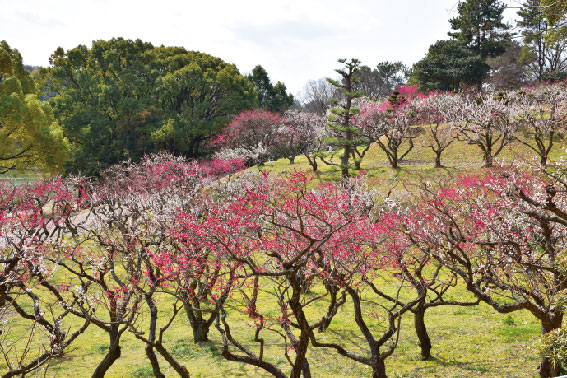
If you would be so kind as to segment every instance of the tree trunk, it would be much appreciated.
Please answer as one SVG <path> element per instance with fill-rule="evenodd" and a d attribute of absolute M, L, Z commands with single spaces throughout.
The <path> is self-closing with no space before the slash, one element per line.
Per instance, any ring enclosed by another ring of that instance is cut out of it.
<path fill-rule="evenodd" d="M 487 168 L 491 168 L 493 165 L 493 158 L 490 152 L 486 152 L 484 158 L 484 167 Z"/>
<path fill-rule="evenodd" d="M 436 152 L 435 163 L 434 169 L 435 168 L 440 168 L 442 167 L 441 162 L 441 152 Z"/>
<path fill-rule="evenodd" d="M 191 326 L 193 334 L 193 339 L 194 343 L 204 342 L 208 341 L 208 335 L 212 321 L 211 321 L 214 317 L 211 316 L 211 319 L 207 320 L 208 319 L 202 317 L 202 313 L 198 310 L 194 313 L 192 305 L 189 303 L 184 303 L 184 309 Z"/>
<path fill-rule="evenodd" d="M 311 378 L 310 368 L 306 356 L 309 344 L 311 331 L 302 307 L 301 300 L 302 286 L 296 272 L 286 274 L 286 276 L 292 287 L 292 294 L 288 304 L 294 315 L 300 330 L 299 338 L 294 346 L 296 355 L 290 376 L 290 378 L 300 378 L 303 373 L 303 378 Z"/>
<path fill-rule="evenodd" d="M 486 147 L 484 150 L 484 167 L 487 168 L 491 168 L 493 165 L 492 146 L 492 142 L 491 144 L 490 139 L 491 137 L 487 136 L 484 137 L 485 141 Z"/>
<path fill-rule="evenodd" d="M 195 326 L 192 327 L 193 333 L 193 338 L 195 343 L 204 342 L 208 341 L 208 335 L 210 327 L 209 327 L 204 320 L 197 322 L 196 322 Z"/>
<path fill-rule="evenodd" d="M 309 342 L 309 337 L 308 332 L 302 330 L 300 334 L 298 343 L 296 344 L 295 349 L 296 356 L 290 377 L 291 378 L 300 378 L 302 374 L 304 378 L 311 378 L 310 369 L 306 356 Z"/>
<path fill-rule="evenodd" d="M 305 360 L 303 366 L 303 377 L 306 378 L 310 378 L 312 377 L 310 371 L 310 367 L 308 361 L 309 360 Z"/>
<path fill-rule="evenodd" d="M 157 320 L 158 312 L 157 308 L 152 298 L 153 290 L 150 293 L 146 294 L 145 299 L 147 304 L 150 309 L 150 327 L 148 340 L 152 343 L 155 343 L 156 339 Z M 152 367 L 153 373 L 156 378 L 165 378 L 165 375 L 161 372 L 158 360 L 156 355 L 152 346 L 146 343 L 145 349 L 145 353 L 149 360 Z"/>
<path fill-rule="evenodd" d="M 549 378 L 556 377 L 560 375 L 560 370 L 561 366 L 558 365 L 554 366 L 552 360 L 548 358 L 543 357 L 538 368 L 538 371 L 541 378 Z M 562 314 L 559 314 L 546 321 L 541 321 L 541 326 L 542 334 L 545 334 L 553 330 L 561 327 L 563 316 Z"/>
<path fill-rule="evenodd" d="M 157 344 L 156 348 L 158 351 L 170 365 L 174 368 L 181 378 L 190 378 L 190 376 L 185 366 L 182 365 L 178 363 L 172 355 L 164 348 L 162 344 Z"/>
<path fill-rule="evenodd" d="M 391 165 L 393 169 L 398 169 L 398 153 L 397 149 L 393 149 L 391 157 L 392 155 Z"/>
<path fill-rule="evenodd" d="M 166 376 L 162 373 L 161 372 L 158 360 L 152 346 L 146 344 L 145 349 L 146 356 L 147 356 L 150 362 L 154 376 L 157 378 L 165 378 Z"/>
<path fill-rule="evenodd" d="M 318 170 L 318 163 L 315 161 L 313 161 L 313 163 L 311 165 L 313 169 L 313 172 L 317 172 Z"/>
<path fill-rule="evenodd" d="M 3 308 L 1 307 L 5 306 L 6 289 L 6 285 L 5 284 L 1 284 L 0 287 L 0 308 Z"/>
<path fill-rule="evenodd" d="M 295 156 L 291 156 L 287 159 L 289 159 L 290 165 L 294 165 L 295 163 Z"/>
<path fill-rule="evenodd" d="M 393 160 L 391 164 L 392 168 L 394 169 L 398 169 L 398 163 L 397 159 L 395 160 Z"/>
<path fill-rule="evenodd" d="M 349 158 L 349 154 L 347 153 L 348 145 L 346 145 L 344 154 L 341 157 L 341 174 L 343 178 L 345 178 L 349 177 L 349 168 L 348 164 Z"/>
<path fill-rule="evenodd" d="M 373 368 L 372 366 L 373 370 L 372 378 L 387 378 L 386 370 L 384 361 L 380 358 L 378 358 L 378 360 L 374 363 Z"/>
<path fill-rule="evenodd" d="M 416 310 L 414 313 L 414 318 L 416 333 L 419 340 L 420 352 L 420 357 L 422 361 L 429 360 L 431 357 L 431 341 L 426 328 L 425 321 L 425 313 L 426 309 L 422 300 L 416 308 Z"/>
<path fill-rule="evenodd" d="M 355 170 L 361 170 L 361 161 L 359 160 L 355 160 Z"/>
<path fill-rule="evenodd" d="M 540 155 L 540 164 L 542 167 L 546 167 L 547 163 L 547 155 L 544 153 Z"/>
<path fill-rule="evenodd" d="M 115 332 L 110 333 L 110 347 L 108 352 L 104 358 L 99 364 L 96 368 L 91 378 L 103 378 L 114 362 L 120 358 L 121 354 L 121 348 L 119 345 L 119 335 Z"/>

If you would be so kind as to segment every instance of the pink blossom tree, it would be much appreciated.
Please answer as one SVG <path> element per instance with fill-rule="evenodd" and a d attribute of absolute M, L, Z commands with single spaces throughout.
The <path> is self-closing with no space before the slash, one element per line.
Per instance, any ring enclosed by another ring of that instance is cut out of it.
<path fill-rule="evenodd" d="M 284 354 L 291 367 L 290 377 L 311 376 L 307 353 L 310 347 L 329 349 L 372 368 L 374 377 L 386 377 L 384 360 L 393 353 L 397 344 L 401 316 L 412 308 L 417 300 L 402 304 L 399 298 L 386 306 L 380 306 L 375 310 L 385 312 L 383 325 L 385 329 L 377 334 L 370 332 L 368 322 L 375 321 L 373 317 L 364 319 L 362 305 L 363 285 L 396 264 L 388 250 L 376 248 L 382 240 L 382 227 L 371 221 L 370 213 L 374 206 L 374 195 L 361 180 L 323 185 L 310 190 L 310 177 L 303 172 L 296 172 L 283 179 L 275 180 L 266 175 L 235 185 L 239 189 L 213 208 L 208 217 L 200 221 L 207 231 L 185 233 L 194 239 L 207 240 L 208 259 L 217 262 L 208 266 L 223 266 L 225 288 L 216 292 L 230 295 L 230 308 L 239 309 L 249 317 L 254 342 L 259 346 L 255 352 L 232 332 L 231 318 L 226 311 L 228 301 L 212 299 L 217 308 L 216 327 L 223 339 L 222 355 L 228 360 L 241 362 L 259 367 L 277 377 L 289 376 L 283 370 L 265 358 L 266 334 L 279 335 L 286 345 Z M 370 348 L 370 356 L 353 351 L 342 345 L 326 340 L 323 332 L 330 327 L 338 309 L 347 303 L 347 297 L 352 301 L 354 319 Z M 263 292 L 277 303 L 279 311 L 276 316 L 258 298 Z M 195 256 L 202 255 L 203 251 L 192 248 L 190 266 L 198 266 Z M 323 300 L 328 301 L 324 311 L 307 311 Z M 196 221 L 184 217 L 193 228 Z M 408 285 L 408 280 L 398 280 L 399 285 Z"/>
<path fill-rule="evenodd" d="M 414 140 L 422 130 L 414 126 L 418 121 L 415 107 L 417 99 L 425 96 L 415 91 L 415 87 L 407 87 L 403 86 L 400 91 L 394 91 L 388 100 L 380 104 L 374 103 L 364 103 L 361 107 L 361 112 L 358 122 L 363 135 L 367 136 L 368 141 L 375 141 L 378 145 L 386 154 L 389 162 L 392 168 L 397 169 L 403 160 L 414 147 Z"/>
<path fill-rule="evenodd" d="M 277 125 L 281 120 L 281 116 L 264 110 L 249 110 L 238 115 L 210 144 L 214 147 L 221 148 L 217 157 L 223 160 L 230 160 L 234 158 L 246 158 L 248 164 L 262 164 L 271 158 L 272 154 L 271 149 L 275 141 L 275 136 Z"/>
<path fill-rule="evenodd" d="M 223 356 L 232 361 L 238 361 L 257 366 L 276 376 L 288 376 L 280 369 L 263 358 L 263 332 L 274 332 L 282 337 L 288 346 L 286 356 L 291 366 L 291 376 L 298 377 L 302 374 L 310 377 L 307 353 L 313 331 L 329 320 L 343 302 L 333 289 L 314 299 L 306 300 L 307 291 L 325 275 L 318 263 L 323 257 L 323 250 L 341 229 L 358 220 L 365 208 L 362 202 L 343 190 L 340 185 L 327 185 L 315 191 L 307 188 L 309 178 L 303 173 L 294 173 L 285 180 L 273 180 L 264 175 L 259 180 L 239 185 L 246 190 L 221 204 L 210 219 L 206 238 L 210 240 L 210 248 L 215 248 L 224 255 L 225 261 L 237 264 L 237 269 L 226 268 L 226 272 L 234 271 L 230 276 L 241 277 L 231 301 L 233 307 L 235 302 L 250 316 L 259 350 L 256 354 L 248 348 L 231 333 L 230 320 L 226 313 L 223 301 L 217 301 L 218 311 L 216 326 L 223 338 Z M 265 312 L 257 301 L 259 287 L 275 298 L 281 313 L 275 317 Z M 312 317 L 306 315 L 306 308 L 327 296 L 334 298 L 326 313 Z"/>
<path fill-rule="evenodd" d="M 93 377 L 103 377 L 110 368 L 121 356 L 121 339 L 125 332 L 131 332 L 145 344 L 145 351 L 156 377 L 163 377 L 156 351 L 165 359 L 180 376 L 188 377 L 187 369 L 176 361 L 163 342 L 163 336 L 182 307 L 175 304 L 170 318 L 158 329 L 159 313 L 154 295 L 161 289 L 163 276 L 159 268 L 152 263 L 152 255 L 170 244 L 170 229 L 178 209 L 191 203 L 193 196 L 205 178 L 204 172 L 199 164 L 169 155 L 158 155 L 146 158 L 139 164 L 125 163 L 111 167 L 101 173 L 100 180 L 82 183 L 82 187 L 87 189 L 82 197 L 89 202 L 89 210 L 84 216 L 84 230 L 68 238 L 63 249 L 65 258 L 53 260 L 65 274 L 65 283 L 72 286 L 81 283 L 83 300 L 94 307 L 91 323 L 108 335 L 108 351 L 93 372 Z M 140 321 L 140 314 L 148 314 L 149 324 Z M 77 317 L 82 314 L 73 312 Z"/>
<path fill-rule="evenodd" d="M 294 164 L 296 156 L 302 154 L 306 156 L 311 165 L 315 164 L 314 170 L 316 171 L 316 153 L 320 144 L 322 131 L 325 125 L 324 118 L 314 113 L 310 113 L 288 110 L 282 116 L 276 129 L 273 149 L 276 157 L 284 157 L 290 160 L 290 164 Z"/>

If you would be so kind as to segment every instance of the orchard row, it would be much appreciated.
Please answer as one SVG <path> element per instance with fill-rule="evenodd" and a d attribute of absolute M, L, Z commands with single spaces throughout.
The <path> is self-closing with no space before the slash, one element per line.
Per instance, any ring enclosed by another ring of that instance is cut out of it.
<path fill-rule="evenodd" d="M 452 143 L 459 140 L 477 147 L 486 167 L 491 167 L 495 159 L 505 147 L 514 142 L 524 145 L 536 156 L 541 165 L 545 166 L 554 143 L 564 136 L 567 125 L 567 89 L 565 81 L 552 84 L 543 84 L 514 91 L 467 91 L 463 93 L 433 92 L 425 94 L 418 92 L 416 87 L 403 86 L 384 101 L 374 101 L 356 92 L 349 92 L 352 88 L 337 83 L 345 94 L 343 99 L 323 117 L 315 114 L 289 110 L 280 115 L 261 110 L 243 112 L 233 120 L 213 142 L 213 146 L 220 149 L 215 155 L 221 159 L 244 157 L 249 164 L 261 164 L 269 160 L 287 157 L 292 165 L 296 156 L 304 155 L 315 172 L 321 164 L 347 166 L 359 170 L 362 162 L 371 145 L 375 143 L 385 153 L 392 168 L 396 168 L 412 152 L 417 136 L 424 135 L 427 146 L 435 153 L 435 168 L 442 167 L 442 155 Z M 329 152 L 337 149 L 343 152 L 340 162 L 332 159 L 337 152 Z"/>

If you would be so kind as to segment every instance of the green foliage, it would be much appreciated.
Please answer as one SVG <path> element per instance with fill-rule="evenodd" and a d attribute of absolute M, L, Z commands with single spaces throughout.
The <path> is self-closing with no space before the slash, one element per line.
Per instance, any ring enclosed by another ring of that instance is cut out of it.
<path fill-rule="evenodd" d="M 494 57 L 503 53 L 510 40 L 510 36 L 507 31 L 509 28 L 503 21 L 503 13 L 506 5 L 499 0 L 465 0 L 458 3 L 458 16 L 449 20 L 451 26 L 454 31 L 448 34 L 472 50 L 484 60 L 488 57 Z"/>
<path fill-rule="evenodd" d="M 360 113 L 359 109 L 352 106 L 352 100 L 360 97 L 365 93 L 355 90 L 354 85 L 360 81 L 359 74 L 360 61 L 354 58 L 348 62 L 344 59 L 339 59 L 338 62 L 344 64 L 345 68 L 336 69 L 336 72 L 340 74 L 342 78 L 341 82 L 330 79 L 326 79 L 337 88 L 343 97 L 341 102 L 335 99 L 332 100 L 337 106 L 330 109 L 330 114 L 328 117 L 328 126 L 331 132 L 332 137 L 327 138 L 326 143 L 343 149 L 343 153 L 340 164 L 343 178 L 349 176 L 349 160 L 360 141 L 359 135 L 360 130 L 351 124 L 351 118 L 355 115 Z M 322 160 L 327 164 L 330 162 Z"/>
<path fill-rule="evenodd" d="M 461 88 L 465 86 L 476 84 L 482 81 L 487 75 L 489 71 L 489 66 L 483 61 L 481 57 L 468 48 L 460 42 L 455 40 L 441 40 L 430 46 L 428 53 L 425 57 L 414 65 L 412 76 L 410 82 L 418 85 L 421 91 L 441 90 L 442 91 L 453 91 Z"/>
<path fill-rule="evenodd" d="M 58 94 L 51 100 L 54 111 L 72 145 L 72 153 L 67 170 L 94 174 L 101 168 L 126 159 L 136 160 L 147 153 L 162 149 L 192 157 L 197 157 L 206 153 L 205 142 L 214 135 L 236 114 L 256 105 L 255 93 L 250 83 L 239 72 L 235 66 L 210 55 L 186 50 L 180 47 L 157 47 L 139 40 L 133 41 L 120 38 L 107 41 L 94 41 L 90 49 L 82 44 L 68 51 L 58 48 L 50 58 L 51 68 L 41 71 L 43 84 L 47 91 Z"/>
<path fill-rule="evenodd" d="M 544 16 L 547 17 L 552 25 L 557 25 L 563 19 L 564 19 L 567 14 L 567 0 L 541 0 L 542 4 Z"/>
<path fill-rule="evenodd" d="M 67 157 L 68 149 L 67 141 L 63 136 L 62 130 L 54 119 L 50 105 L 40 100 L 40 94 L 31 75 L 23 66 L 21 56 L 17 50 L 10 48 L 6 41 L 0 41 L 0 175 L 12 170 L 23 170 L 36 168 L 49 172 L 59 172 Z"/>
<path fill-rule="evenodd" d="M 279 81 L 273 86 L 267 72 L 261 65 L 257 65 L 248 77 L 248 80 L 253 83 L 255 89 L 256 89 L 259 107 L 274 113 L 283 112 L 288 109 L 293 105 L 294 101 L 293 95 L 287 93 L 286 85 Z"/>
<path fill-rule="evenodd" d="M 192 347 L 193 342 L 188 339 L 180 339 L 172 346 L 171 352 L 175 357 L 188 359 L 197 357 L 199 355 L 198 350 L 194 350 Z"/>
<path fill-rule="evenodd" d="M 557 71 L 564 66 L 567 37 L 567 27 L 564 23 L 558 24 L 555 20 L 565 16 L 565 9 L 562 10 L 563 14 L 549 14 L 548 9 L 555 9 L 560 12 L 559 8 L 553 8 L 557 5 L 551 6 L 545 6 L 546 0 L 527 0 L 518 12 L 519 18 L 518 23 L 524 44 L 522 59 L 527 64 L 531 66 L 537 80 L 550 80 L 557 79 Z"/>
<path fill-rule="evenodd" d="M 552 331 L 546 334 L 542 338 L 542 344 L 540 350 L 540 354 L 544 357 L 551 359 L 555 365 L 558 365 L 563 367 L 567 366 L 567 330 L 564 328 L 560 328 Z"/>
<path fill-rule="evenodd" d="M 130 377 L 141 378 L 149 378 L 154 377 L 154 374 L 152 369 L 151 366 L 141 366 L 143 367 L 138 367 L 134 369 L 129 373 L 131 373 Z"/>
<path fill-rule="evenodd" d="M 512 315 L 508 315 L 507 317 L 503 319 L 502 323 L 509 326 L 515 325 L 516 323 Z"/>

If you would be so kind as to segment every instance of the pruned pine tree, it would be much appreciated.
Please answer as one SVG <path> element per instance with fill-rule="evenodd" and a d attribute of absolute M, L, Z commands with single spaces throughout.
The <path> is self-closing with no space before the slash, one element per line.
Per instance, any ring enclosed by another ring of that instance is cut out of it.
<path fill-rule="evenodd" d="M 357 145 L 359 137 L 359 130 L 351 121 L 354 115 L 361 113 L 358 108 L 353 107 L 353 99 L 361 97 L 363 92 L 354 90 L 354 84 L 360 81 L 358 76 L 360 61 L 353 57 L 350 61 L 343 59 L 338 60 L 339 63 L 344 64 L 344 68 L 336 69 L 342 78 L 340 82 L 329 78 L 326 80 L 340 91 L 342 97 L 341 101 L 335 98 L 331 101 L 335 106 L 330 111 L 327 124 L 330 130 L 332 136 L 327 139 L 329 144 L 343 149 L 340 163 L 341 169 L 341 174 L 344 178 L 349 176 L 349 159 Z M 323 160 L 326 164 L 333 165 L 338 165 L 325 160 Z"/>

